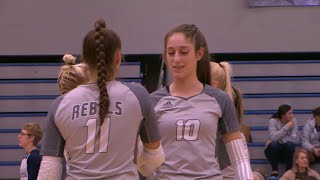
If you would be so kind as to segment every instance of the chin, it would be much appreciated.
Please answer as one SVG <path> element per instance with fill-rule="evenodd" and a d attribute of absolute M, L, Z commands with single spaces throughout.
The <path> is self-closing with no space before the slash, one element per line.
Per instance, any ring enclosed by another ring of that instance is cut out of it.
<path fill-rule="evenodd" d="M 173 78 L 178 79 L 183 79 L 185 77 L 181 74 L 175 73 L 177 74 L 173 74 Z"/>

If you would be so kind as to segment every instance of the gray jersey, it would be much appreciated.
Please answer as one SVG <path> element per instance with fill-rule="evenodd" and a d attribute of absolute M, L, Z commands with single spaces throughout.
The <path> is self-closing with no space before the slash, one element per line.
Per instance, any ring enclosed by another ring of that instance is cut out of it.
<path fill-rule="evenodd" d="M 217 128 L 220 128 L 223 134 L 239 130 L 239 126 L 234 106 L 229 96 L 220 90 L 205 84 L 203 92 L 197 95 L 187 98 L 171 96 L 167 88 L 163 88 L 151 94 L 152 102 L 155 107 L 158 125 L 160 132 L 162 145 L 166 155 L 166 159 L 159 169 L 146 179 L 168 179 L 172 180 L 191 179 L 221 179 L 221 173 L 216 158 L 215 152 Z"/>
<path fill-rule="evenodd" d="M 41 150 L 41 154 L 47 156 L 55 156 L 62 157 L 64 148 L 68 155 L 67 163 L 68 167 L 67 175 L 67 179 L 139 179 L 134 161 L 134 155 L 136 140 L 139 133 L 143 142 L 154 142 L 160 139 L 159 132 L 156 124 L 154 111 L 150 104 L 148 92 L 140 85 L 131 83 L 122 83 L 117 81 L 107 82 L 107 86 L 110 102 L 109 114 L 106 117 L 98 133 L 99 126 L 97 126 L 99 89 L 97 85 L 93 84 L 87 85 L 82 85 L 55 100 L 48 114 L 45 134 Z"/>

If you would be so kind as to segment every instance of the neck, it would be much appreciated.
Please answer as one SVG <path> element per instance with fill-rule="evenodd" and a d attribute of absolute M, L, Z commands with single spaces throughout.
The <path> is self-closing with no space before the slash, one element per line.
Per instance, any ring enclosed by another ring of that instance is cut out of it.
<path fill-rule="evenodd" d="M 194 80 L 174 80 L 174 81 L 170 86 L 170 94 L 174 96 L 189 97 L 195 95 L 196 95 L 202 92 L 203 88 L 203 84 L 197 79 L 192 79 Z"/>
<path fill-rule="evenodd" d="M 279 120 L 284 124 L 288 123 L 287 122 L 286 120 L 282 119 Z"/>
<path fill-rule="evenodd" d="M 303 167 L 298 167 L 299 172 L 302 173 L 306 172 L 307 168 Z"/>
<path fill-rule="evenodd" d="M 34 149 L 36 149 L 36 145 L 35 147 L 32 143 L 30 144 L 29 144 L 25 147 L 24 148 L 26 154 L 28 154 Z"/>
<path fill-rule="evenodd" d="M 90 70 L 90 72 L 88 84 L 97 83 L 98 75 L 97 76 L 97 71 L 95 70 Z M 115 80 L 115 76 L 113 76 L 115 75 L 111 76 L 109 80 L 106 81 L 110 81 Z"/>

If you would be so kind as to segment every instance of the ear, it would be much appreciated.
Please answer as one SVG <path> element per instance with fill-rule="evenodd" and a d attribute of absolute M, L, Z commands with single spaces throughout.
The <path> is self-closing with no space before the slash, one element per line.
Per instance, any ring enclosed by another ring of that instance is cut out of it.
<path fill-rule="evenodd" d="M 35 137 L 34 136 L 30 136 L 29 138 L 32 143 L 35 139 Z"/>
<path fill-rule="evenodd" d="M 197 62 L 198 61 L 202 59 L 200 58 L 202 58 L 204 54 L 204 50 L 202 46 L 196 53 Z"/>
<path fill-rule="evenodd" d="M 211 85 L 216 88 L 219 88 L 219 82 L 217 81 L 212 81 Z"/>
<path fill-rule="evenodd" d="M 115 62 L 116 65 L 120 65 L 121 64 L 122 56 L 121 54 L 121 50 L 117 50 L 115 53 L 115 54 L 114 58 Z"/>

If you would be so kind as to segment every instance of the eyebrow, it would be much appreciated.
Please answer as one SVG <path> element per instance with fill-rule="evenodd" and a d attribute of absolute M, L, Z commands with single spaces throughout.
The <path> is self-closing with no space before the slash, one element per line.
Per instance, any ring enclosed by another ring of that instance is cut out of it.
<path fill-rule="evenodd" d="M 179 46 L 178 49 L 191 48 L 190 46 Z M 165 49 L 170 49 L 175 47 L 168 47 Z"/>

